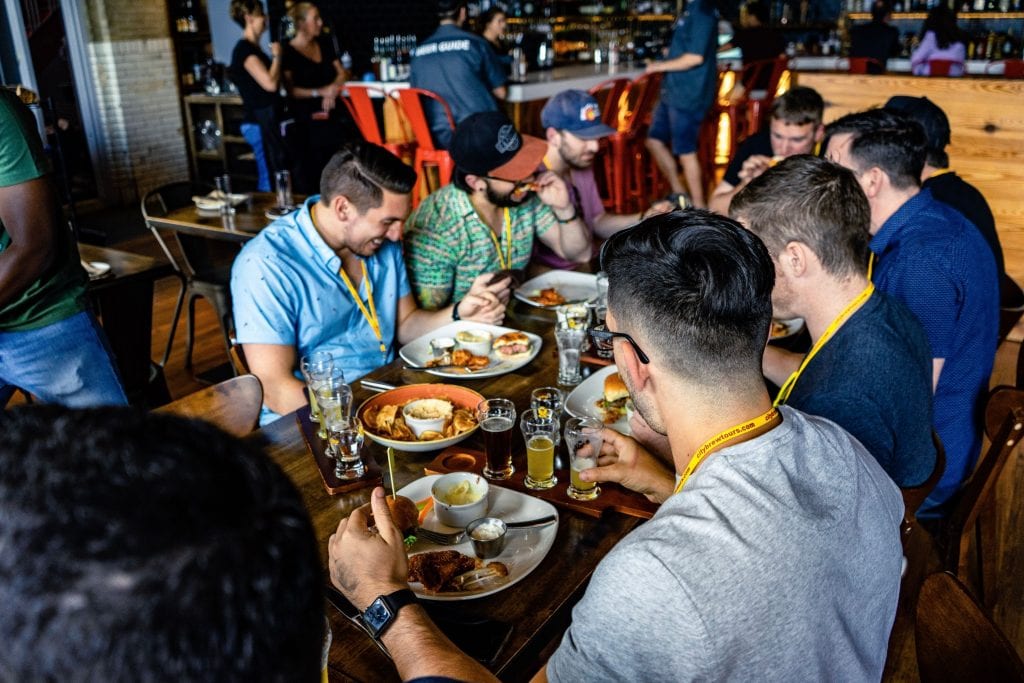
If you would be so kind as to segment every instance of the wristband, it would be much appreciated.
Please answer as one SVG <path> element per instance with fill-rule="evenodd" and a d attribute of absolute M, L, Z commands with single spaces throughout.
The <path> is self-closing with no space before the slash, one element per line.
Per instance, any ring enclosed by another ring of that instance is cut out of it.
<path fill-rule="evenodd" d="M 567 219 L 563 219 L 559 217 L 556 212 L 555 215 L 556 219 L 559 223 L 564 224 L 570 223 L 578 219 L 579 215 L 574 205 L 573 212 L 572 216 Z"/>
<path fill-rule="evenodd" d="M 316 98 L 320 96 L 319 90 L 317 88 L 313 88 L 311 91 L 312 95 L 310 95 L 314 98 Z"/>
<path fill-rule="evenodd" d="M 457 321 L 461 320 L 459 315 L 458 310 L 461 300 L 454 304 L 452 312 L 452 320 Z"/>

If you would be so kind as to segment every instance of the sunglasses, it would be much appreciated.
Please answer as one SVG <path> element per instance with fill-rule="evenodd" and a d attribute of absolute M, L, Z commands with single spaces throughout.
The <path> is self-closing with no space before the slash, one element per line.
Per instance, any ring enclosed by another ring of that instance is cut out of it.
<path fill-rule="evenodd" d="M 629 334 L 621 332 L 614 332 L 607 329 L 607 325 L 603 324 L 592 328 L 590 332 L 595 342 L 606 351 L 610 349 L 614 338 L 621 338 L 628 342 L 634 349 L 640 362 L 644 364 L 650 364 L 650 359 Z"/>
<path fill-rule="evenodd" d="M 528 193 L 537 190 L 536 178 L 532 176 L 526 179 L 515 181 L 489 176 L 482 176 L 486 179 L 491 180 L 496 180 L 508 183 L 513 183 L 513 187 L 509 194 L 514 199 L 519 200 Z"/>

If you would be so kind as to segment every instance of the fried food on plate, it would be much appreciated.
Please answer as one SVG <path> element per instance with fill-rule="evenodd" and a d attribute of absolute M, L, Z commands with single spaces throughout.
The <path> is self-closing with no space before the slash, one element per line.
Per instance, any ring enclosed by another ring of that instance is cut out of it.
<path fill-rule="evenodd" d="M 563 304 L 567 301 L 556 288 L 546 288 L 538 291 L 537 294 L 527 297 L 531 300 L 542 306 L 554 306 Z"/>
<path fill-rule="evenodd" d="M 459 579 L 460 575 L 485 568 L 484 564 L 481 560 L 464 555 L 454 550 L 443 550 L 419 553 L 409 557 L 409 581 L 421 583 L 425 590 L 432 592 L 460 592 L 462 583 Z M 491 562 L 485 566 L 496 576 L 503 577 L 508 575 L 508 569 L 503 563 Z"/>
<path fill-rule="evenodd" d="M 455 408 L 451 401 L 443 397 L 437 399 L 448 403 L 453 409 L 447 418 L 441 432 L 428 430 L 422 433 L 418 440 L 406 423 L 401 411 L 406 404 L 419 399 L 413 399 L 401 404 L 387 404 L 368 407 L 363 413 L 364 428 L 381 437 L 402 441 L 428 441 L 449 438 L 473 429 L 477 424 L 475 413 L 465 408 Z"/>

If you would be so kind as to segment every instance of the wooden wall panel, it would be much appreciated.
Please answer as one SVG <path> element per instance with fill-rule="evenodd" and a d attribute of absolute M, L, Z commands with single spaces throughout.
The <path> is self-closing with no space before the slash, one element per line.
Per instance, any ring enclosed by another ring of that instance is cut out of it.
<path fill-rule="evenodd" d="M 1024 80 L 968 78 L 924 78 L 899 75 L 865 76 L 837 73 L 798 73 L 798 84 L 815 88 L 826 101 L 825 121 L 831 121 L 847 113 L 883 105 L 891 95 L 927 96 L 946 112 L 951 124 L 952 140 L 948 149 L 952 167 L 984 194 L 993 211 L 1004 252 L 1007 271 L 1017 282 L 1024 283 L 1024 111 Z"/>

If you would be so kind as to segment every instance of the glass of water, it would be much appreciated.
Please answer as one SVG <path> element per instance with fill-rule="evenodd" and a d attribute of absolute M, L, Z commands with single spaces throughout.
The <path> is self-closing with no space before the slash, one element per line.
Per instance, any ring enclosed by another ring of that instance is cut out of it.
<path fill-rule="evenodd" d="M 576 386 L 582 379 L 580 361 L 583 345 L 587 335 L 587 330 L 585 326 L 576 326 L 560 323 L 556 325 L 555 334 L 559 357 L 558 384 L 564 386 Z"/>
<path fill-rule="evenodd" d="M 294 206 L 292 192 L 292 181 L 290 171 L 286 170 L 275 171 L 275 185 L 277 197 L 277 204 L 279 208 L 291 210 Z"/>
<path fill-rule="evenodd" d="M 352 389 L 345 383 L 343 373 L 340 368 L 334 367 L 328 377 L 315 384 L 314 391 L 321 415 L 321 427 L 317 435 L 323 439 L 328 439 L 328 432 L 327 425 L 330 420 L 347 420 L 351 413 L 352 397 Z"/>
<path fill-rule="evenodd" d="M 599 420 L 592 417 L 575 417 L 567 419 L 564 433 L 570 464 L 570 484 L 566 491 L 568 496 L 577 500 L 592 500 L 599 496 L 601 491 L 596 482 L 583 482 L 579 477 L 580 471 L 596 467 L 603 442 L 601 431 L 605 425 Z"/>
<path fill-rule="evenodd" d="M 329 451 L 335 458 L 335 476 L 341 479 L 357 479 L 365 474 L 365 467 L 362 457 L 362 450 L 364 442 L 364 432 L 362 423 L 358 417 L 341 418 L 337 413 L 333 413 L 327 420 L 328 424 L 328 433 Z"/>
<path fill-rule="evenodd" d="M 229 175 L 226 174 L 214 177 L 217 196 L 221 201 L 220 210 L 222 215 L 234 214 L 235 211 L 231 201 L 231 184 Z"/>
<path fill-rule="evenodd" d="M 320 423 L 320 411 L 316 400 L 315 389 L 316 384 L 328 378 L 333 370 L 333 357 L 331 353 L 326 351 L 317 351 L 301 358 L 300 369 L 306 382 L 308 395 L 310 403 L 310 421 Z"/>

